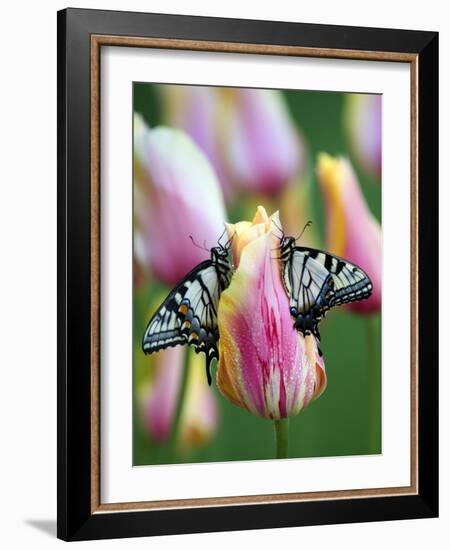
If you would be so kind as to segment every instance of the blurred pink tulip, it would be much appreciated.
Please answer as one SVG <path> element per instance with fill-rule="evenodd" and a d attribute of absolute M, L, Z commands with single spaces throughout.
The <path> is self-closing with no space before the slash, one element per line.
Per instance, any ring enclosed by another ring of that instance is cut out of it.
<path fill-rule="evenodd" d="M 226 171 L 220 149 L 220 132 L 218 128 L 221 118 L 222 106 L 218 98 L 218 90 L 213 87 L 172 85 L 162 87 L 165 116 L 165 121 L 169 126 L 182 129 L 187 133 L 206 155 L 214 168 L 220 182 L 225 199 L 230 200 L 234 193 L 230 179 Z"/>
<path fill-rule="evenodd" d="M 381 122 L 381 95 L 373 94 L 346 94 L 346 104 L 344 113 L 346 130 L 355 159 L 363 169 L 374 177 L 379 179 L 381 175 L 382 146 Z"/>
<path fill-rule="evenodd" d="M 287 106 L 280 91 L 253 89 L 186 86 L 161 86 L 165 109 L 165 119 L 168 124 L 184 129 L 206 154 L 216 170 L 226 199 L 230 201 L 239 187 L 249 191 L 272 195 L 280 191 L 295 178 L 303 164 L 303 144 L 290 117 Z"/>
<path fill-rule="evenodd" d="M 226 216 L 222 193 L 216 176 L 206 157 L 184 132 L 164 127 L 158 127 L 150 130 L 144 127 L 141 118 L 135 119 L 135 183 L 134 206 L 137 227 L 144 245 L 144 259 L 158 278 L 169 285 L 174 285 L 196 265 L 209 257 L 209 252 L 194 245 L 189 238 L 190 234 L 195 241 L 208 249 L 215 245 L 223 232 Z"/>
<path fill-rule="evenodd" d="M 204 358 L 179 346 L 174 348 L 169 348 L 157 354 L 154 376 L 151 382 L 145 389 L 142 401 L 142 412 L 144 425 L 154 441 L 159 444 L 163 443 L 168 439 L 174 419 L 179 393 L 185 354 L 189 353 L 189 369 L 185 401 L 182 409 L 177 441 L 179 447 L 185 449 L 200 445 L 212 437 L 216 431 L 219 418 L 216 399 L 207 384 L 204 374 Z"/>
<path fill-rule="evenodd" d="M 167 438 L 170 432 L 175 412 L 182 372 L 185 353 L 185 348 L 178 346 L 179 347 L 169 348 L 158 353 L 155 357 L 155 370 L 153 379 L 151 385 L 146 388 L 142 403 L 143 413 L 143 418 L 145 426 L 155 442 L 160 443 L 164 442 Z"/>
<path fill-rule="evenodd" d="M 349 161 L 343 158 L 334 158 L 322 152 L 318 157 L 317 170 L 318 177 L 325 201 L 327 228 L 327 250 L 336 255 L 345 258 L 359 266 L 367 273 L 373 284 L 373 292 L 369 299 L 352 303 L 347 306 L 355 312 L 368 313 L 379 311 L 381 307 L 382 262 L 381 239 L 381 228 L 379 223 L 372 214 L 369 209 L 360 188 L 359 183 Z"/>
<path fill-rule="evenodd" d="M 279 259 L 275 257 L 274 251 L 279 245 L 279 219 L 277 214 L 269 218 L 264 208 L 260 206 L 252 222 L 243 222 L 228 226 L 229 236 L 233 235 L 233 252 L 238 266 L 228 289 L 222 293 L 218 311 L 218 322 L 220 335 L 219 346 L 219 363 L 217 373 L 217 384 L 223 395 L 233 403 L 261 417 L 276 420 L 297 414 L 324 391 L 326 384 L 326 377 L 324 363 L 318 352 L 315 338 L 311 336 L 304 337 L 294 329 L 289 310 L 289 301 L 281 279 Z"/>
<path fill-rule="evenodd" d="M 234 101 L 225 130 L 226 137 L 224 144 L 230 173 L 234 180 L 247 190 L 271 195 L 279 192 L 295 178 L 303 163 L 301 141 L 289 116 L 288 109 L 280 92 L 272 90 L 246 89 L 242 88 L 234 90 Z"/>

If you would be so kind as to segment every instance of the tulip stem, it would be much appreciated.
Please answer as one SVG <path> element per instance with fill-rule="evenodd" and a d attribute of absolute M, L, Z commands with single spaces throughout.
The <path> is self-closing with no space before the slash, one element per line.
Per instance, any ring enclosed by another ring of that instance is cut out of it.
<path fill-rule="evenodd" d="M 274 421 L 275 430 L 276 446 L 276 458 L 288 458 L 289 434 L 289 418 L 285 418 Z"/>
<path fill-rule="evenodd" d="M 168 463 L 175 463 L 175 458 L 177 454 L 177 450 L 178 438 L 180 427 L 183 409 L 185 401 L 187 390 L 189 374 L 189 367 L 190 363 L 189 358 L 189 351 L 186 349 L 184 360 L 183 369 L 181 377 L 179 391 L 170 434 L 168 441 Z"/>

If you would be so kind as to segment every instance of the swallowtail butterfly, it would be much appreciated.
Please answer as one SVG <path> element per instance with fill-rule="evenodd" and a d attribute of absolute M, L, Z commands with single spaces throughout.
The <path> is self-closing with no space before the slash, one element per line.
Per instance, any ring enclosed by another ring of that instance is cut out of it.
<path fill-rule="evenodd" d="M 218 359 L 218 352 L 217 343 L 219 339 L 217 320 L 217 307 L 221 293 L 229 286 L 234 268 L 230 260 L 229 247 L 220 245 L 211 249 L 211 259 L 202 262 L 189 272 L 185 277 L 169 294 L 150 320 L 144 334 L 142 345 L 143 352 L 148 354 L 178 345 L 192 345 L 197 353 L 204 352 L 206 356 L 206 369 L 208 384 L 211 385 L 210 365 L 213 358 Z"/>
<path fill-rule="evenodd" d="M 371 294 L 373 286 L 368 276 L 362 269 L 346 260 L 322 251 L 307 247 L 295 246 L 296 238 L 283 235 L 280 241 L 280 256 L 282 264 L 282 277 L 286 291 L 290 299 L 290 312 L 294 320 L 294 328 L 304 335 L 312 334 L 320 341 L 320 335 L 318 329 L 319 322 L 330 308 L 339 305 L 368 298 Z"/>

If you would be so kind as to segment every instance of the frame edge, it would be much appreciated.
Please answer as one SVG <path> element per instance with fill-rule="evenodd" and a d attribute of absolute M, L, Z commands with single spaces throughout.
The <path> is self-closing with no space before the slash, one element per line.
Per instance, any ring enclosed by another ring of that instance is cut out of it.
<path fill-rule="evenodd" d="M 67 427 L 67 414 L 65 398 L 66 378 L 66 363 L 65 359 L 66 349 L 66 211 L 66 167 L 65 160 L 67 151 L 65 105 L 66 99 L 66 10 L 57 11 L 57 537 L 68 541 L 67 522 L 67 451 L 66 447 Z"/>
<path fill-rule="evenodd" d="M 89 514 L 85 506 L 81 489 L 73 504 L 69 499 L 71 471 L 77 468 L 77 456 L 70 460 L 69 445 L 74 429 L 70 424 L 70 399 L 67 394 L 69 374 L 67 356 L 67 341 L 68 325 L 67 292 L 68 221 L 67 200 L 70 169 L 67 165 L 68 128 L 67 40 L 68 24 L 74 32 L 89 33 L 80 23 L 85 23 L 85 16 L 116 13 L 121 16 L 130 12 L 108 12 L 70 8 L 58 12 L 58 58 L 58 118 L 57 122 L 58 144 L 58 392 L 58 509 L 57 536 L 64 540 L 89 540 L 101 538 L 159 535 L 194 532 L 238 530 L 324 524 L 329 522 L 323 514 L 330 514 L 329 501 L 311 504 L 309 511 L 300 503 L 270 504 L 182 510 Z M 431 301 L 419 287 L 419 324 L 429 340 L 419 345 L 419 361 L 423 366 L 425 358 L 433 358 L 433 371 L 427 371 L 426 393 L 419 391 L 419 408 L 421 416 L 425 415 L 428 423 L 419 422 L 420 470 L 418 496 L 398 497 L 387 506 L 384 498 L 373 499 L 373 504 L 362 498 L 361 511 L 351 511 L 352 501 L 343 501 L 342 509 L 331 522 L 336 523 L 371 521 L 364 517 L 372 507 L 377 511 L 377 520 L 407 519 L 414 517 L 434 517 L 438 516 L 437 376 L 437 313 L 438 309 L 437 280 L 437 240 L 433 236 L 437 235 L 437 163 L 438 152 L 433 140 L 438 137 L 437 98 L 438 34 L 412 30 L 422 41 L 429 40 L 419 52 L 419 134 L 423 135 L 419 143 L 419 218 L 425 219 L 422 212 L 435 211 L 436 215 L 426 227 L 419 226 L 419 267 L 429 265 L 430 254 L 433 260 L 428 281 L 436 291 Z M 433 112 L 424 117 L 424 105 L 431 106 L 435 100 Z M 424 388 L 425 380 L 424 373 L 419 369 L 420 387 Z M 78 379 L 76 392 L 80 393 L 81 383 Z M 177 517 L 180 524 L 174 529 L 173 523 Z M 348 512 L 354 513 L 354 519 L 348 520 Z M 191 518 L 197 527 L 189 527 Z M 281 517 L 281 508 L 286 512 L 286 517 Z M 196 16 L 197 20 L 211 19 Z M 274 506 L 281 506 L 276 514 Z M 205 517 L 198 521 L 202 511 Z M 404 509 L 400 514 L 396 506 Z M 162 16 L 173 18 L 186 16 Z"/>
<path fill-rule="evenodd" d="M 438 327 L 439 320 L 438 257 L 438 218 L 439 214 L 438 205 L 438 168 L 439 152 L 437 147 L 439 135 L 438 102 L 439 91 L 438 86 L 438 46 L 439 40 L 438 33 L 433 33 L 429 41 L 419 54 L 418 80 L 419 90 L 418 123 L 419 146 L 418 151 L 418 172 L 419 264 L 419 331 L 420 337 L 419 344 L 419 380 L 419 494 L 430 509 L 433 518 L 439 515 L 439 488 L 438 483 L 439 473 L 438 416 L 439 412 L 438 371 L 439 338 Z"/>

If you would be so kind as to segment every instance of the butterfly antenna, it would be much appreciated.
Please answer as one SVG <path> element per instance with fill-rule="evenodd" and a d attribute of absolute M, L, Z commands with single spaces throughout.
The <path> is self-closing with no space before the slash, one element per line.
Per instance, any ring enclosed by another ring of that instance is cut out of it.
<path fill-rule="evenodd" d="M 226 225 L 224 223 L 224 229 L 222 233 L 218 239 L 218 241 L 217 241 L 220 246 L 221 244 L 220 242 L 225 233 L 227 229 Z"/>
<path fill-rule="evenodd" d="M 187 236 L 189 237 L 193 244 L 193 245 L 202 250 L 204 250 L 208 252 L 210 252 L 206 247 L 206 240 L 204 241 L 204 245 L 203 247 L 197 244 L 194 239 L 192 235 Z"/>
<path fill-rule="evenodd" d="M 285 233 L 284 232 L 281 226 L 278 225 L 274 219 L 272 219 L 272 221 L 277 229 L 280 231 L 281 235 L 280 241 L 283 237 L 284 238 Z"/>
<path fill-rule="evenodd" d="M 224 246 L 224 248 L 229 248 L 236 234 L 236 231 L 234 231 L 233 235 L 228 239 Z"/>
<path fill-rule="evenodd" d="M 312 225 L 313 222 L 312 221 L 308 221 L 304 226 L 299 236 L 294 240 L 297 241 L 300 239 L 307 228 Z"/>
<path fill-rule="evenodd" d="M 272 221 L 276 228 L 280 231 L 281 235 L 281 237 L 276 237 L 278 238 L 280 242 L 280 246 L 275 248 L 276 249 L 271 249 L 274 250 L 279 251 L 281 248 L 281 244 L 285 236 L 285 234 L 281 226 L 277 224 L 277 223 L 272 217 Z M 281 259 L 280 257 L 276 257 L 272 259 Z"/>

